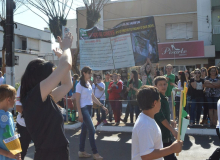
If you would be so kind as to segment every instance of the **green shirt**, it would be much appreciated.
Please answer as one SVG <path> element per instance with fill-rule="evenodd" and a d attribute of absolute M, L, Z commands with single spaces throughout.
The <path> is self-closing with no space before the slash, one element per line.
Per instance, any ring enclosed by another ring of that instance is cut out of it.
<path fill-rule="evenodd" d="M 168 98 L 169 97 L 171 96 L 171 92 L 174 86 L 171 86 L 170 83 L 175 83 L 175 75 L 173 74 L 169 74 L 171 75 L 166 75 L 164 76 L 169 78 L 167 90 L 165 94 Z"/>
<path fill-rule="evenodd" d="M 110 82 L 105 82 L 105 92 L 106 100 L 110 99 L 109 98 L 109 95 L 107 91 L 108 91 L 108 89 Z"/>
<path fill-rule="evenodd" d="M 161 101 L 161 107 L 160 111 L 156 114 L 155 114 L 154 118 L 161 130 L 163 143 L 168 143 L 167 140 L 168 139 L 170 139 L 171 141 L 172 135 L 171 137 L 171 132 L 162 124 L 162 120 L 163 121 L 166 119 L 170 124 L 170 113 L 169 104 L 167 98 L 169 98 L 165 96 L 160 93 Z"/>
<path fill-rule="evenodd" d="M 128 97 L 130 97 L 135 94 L 136 94 L 136 91 L 132 89 L 130 89 L 128 93 Z M 142 82 L 139 78 L 138 83 L 138 88 L 136 89 L 138 89 L 142 86 Z M 131 79 L 129 79 L 129 81 L 127 83 L 127 87 L 129 87 L 129 84 Z M 134 87 L 134 82 L 133 85 Z"/>
<path fill-rule="evenodd" d="M 152 85 L 152 79 L 150 74 L 147 74 L 147 78 L 146 85 Z"/>

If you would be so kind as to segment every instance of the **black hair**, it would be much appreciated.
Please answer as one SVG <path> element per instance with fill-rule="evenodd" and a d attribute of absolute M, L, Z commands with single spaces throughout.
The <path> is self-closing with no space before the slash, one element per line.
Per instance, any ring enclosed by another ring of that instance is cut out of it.
<path fill-rule="evenodd" d="M 82 86 L 86 88 L 89 88 L 86 86 L 87 82 L 85 80 L 84 74 L 82 73 L 91 73 L 92 69 L 90 67 L 87 66 L 83 67 L 83 69 L 81 71 L 80 83 L 81 85 Z"/>
<path fill-rule="evenodd" d="M 156 87 L 147 85 L 143 85 L 145 86 L 142 86 L 139 90 L 137 94 L 137 101 L 141 110 L 149 110 L 153 108 L 155 106 L 153 105 L 155 100 L 157 101 L 160 99 L 160 95 L 159 91 Z"/>
<path fill-rule="evenodd" d="M 154 84 L 157 85 L 159 81 L 166 81 L 167 83 L 167 80 L 165 76 L 156 76 L 158 77 L 154 78 Z"/>
<path fill-rule="evenodd" d="M 148 74 L 146 69 L 147 65 L 151 65 L 148 63 L 147 64 L 145 67 L 145 74 L 147 75 Z M 150 75 L 151 71 L 151 69 L 149 72 Z"/>
<path fill-rule="evenodd" d="M 54 64 L 48 61 L 46 61 L 43 59 L 38 58 L 38 59 L 30 61 L 21 79 L 21 83 L 20 98 L 21 103 L 23 103 L 29 91 L 30 91 L 37 85 L 42 81 L 48 77 L 53 71 L 53 68 Z"/>
<path fill-rule="evenodd" d="M 134 83 L 135 86 L 133 87 L 138 88 L 138 75 L 137 71 L 133 70 L 132 72 L 134 76 L 133 79 L 130 80 L 129 84 L 132 84 L 134 80 L 135 85 Z"/>
<path fill-rule="evenodd" d="M 185 73 L 183 71 L 179 71 L 178 74 L 180 75 L 181 87 L 184 87 L 184 82 L 186 82 L 186 80 Z"/>

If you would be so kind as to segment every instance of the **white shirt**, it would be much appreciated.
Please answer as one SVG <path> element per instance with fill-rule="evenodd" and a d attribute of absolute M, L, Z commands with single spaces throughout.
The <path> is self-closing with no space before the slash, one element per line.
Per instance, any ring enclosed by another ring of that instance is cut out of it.
<path fill-rule="evenodd" d="M 22 114 L 18 112 L 17 119 L 16 120 L 18 124 L 24 127 L 26 127 L 26 125 L 24 120 L 25 119 L 21 117 L 22 115 Z M 21 105 L 22 106 L 21 102 L 20 101 L 20 87 L 22 86 L 20 86 L 17 91 L 16 104 L 17 105 Z"/>
<path fill-rule="evenodd" d="M 178 89 L 183 90 L 183 87 L 181 85 L 181 81 L 179 79 L 178 84 Z M 180 97 L 181 92 L 179 91 L 178 90 L 176 96 Z"/>
<path fill-rule="evenodd" d="M 104 90 L 102 91 L 99 90 L 97 86 L 95 86 L 94 82 L 92 85 L 93 92 L 96 98 L 99 98 L 101 100 L 105 100 L 105 85 L 102 81 L 101 83 L 97 83 L 97 85 L 98 85 L 102 88 L 104 88 Z"/>
<path fill-rule="evenodd" d="M 143 113 L 140 113 L 140 114 L 136 122 L 135 123 L 132 133 L 132 160 L 142 160 L 141 157 L 142 156 L 147 155 L 151 153 L 156 149 L 160 149 L 163 148 L 162 138 L 161 131 L 159 127 L 156 123 L 154 119 L 151 118 Z M 157 158 L 159 159 L 154 159 L 157 160 L 163 160 L 163 158 Z"/>
<path fill-rule="evenodd" d="M 0 77 L 0 85 L 2 85 L 4 81 L 4 77 L 2 77 L 4 76 Z"/>
<path fill-rule="evenodd" d="M 80 103 L 81 108 L 85 107 L 87 105 L 93 105 L 92 96 L 92 88 L 89 82 L 87 82 L 86 86 L 89 88 L 86 88 L 82 86 L 81 87 L 80 81 L 76 86 L 76 92 L 81 94 Z"/>

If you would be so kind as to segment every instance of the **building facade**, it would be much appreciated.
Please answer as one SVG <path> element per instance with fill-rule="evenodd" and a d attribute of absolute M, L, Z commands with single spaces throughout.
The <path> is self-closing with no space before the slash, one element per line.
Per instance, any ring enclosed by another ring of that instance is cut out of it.
<path fill-rule="evenodd" d="M 14 29 L 14 38 L 15 56 L 17 57 L 17 61 L 18 65 L 15 65 L 15 83 L 20 82 L 22 76 L 29 62 L 39 57 L 43 58 L 47 55 L 52 53 L 51 36 L 51 32 L 47 29 L 44 30 L 44 31 L 18 23 L 17 24 L 17 28 Z M 1 49 L 3 45 L 3 31 L 1 27 L 0 28 L 0 45 Z M 0 52 L 0 59 L 2 59 L 2 52 Z"/>
<path fill-rule="evenodd" d="M 164 1 L 158 0 L 147 0 L 143 1 L 135 0 L 123 0 L 119 1 L 112 1 L 105 5 L 104 9 L 102 11 L 101 15 L 103 15 L 97 27 L 102 26 L 104 30 L 112 28 L 121 22 L 136 19 L 152 16 L 154 15 L 157 34 L 158 44 L 158 48 L 166 44 L 168 48 L 169 47 L 171 51 L 175 51 L 177 49 L 186 51 L 186 47 L 187 49 L 192 51 L 185 53 L 195 53 L 191 55 L 182 56 L 178 56 L 182 52 L 177 52 L 171 57 L 164 58 L 161 54 L 164 53 L 163 50 L 159 50 L 160 58 L 160 62 L 159 60 L 160 67 L 164 67 L 167 64 L 171 64 L 175 66 L 175 70 L 181 70 L 187 69 L 191 71 L 198 67 L 199 68 L 204 66 L 207 67 L 215 64 L 215 51 L 216 47 L 214 42 L 213 44 L 213 36 L 212 32 L 213 28 L 212 23 L 212 17 L 213 13 L 211 0 L 162 0 Z M 79 33 L 79 28 L 86 28 L 86 11 L 83 7 L 77 9 L 77 33 Z M 204 48 L 201 50 L 192 50 L 194 44 L 196 44 L 200 42 L 200 47 Z"/>

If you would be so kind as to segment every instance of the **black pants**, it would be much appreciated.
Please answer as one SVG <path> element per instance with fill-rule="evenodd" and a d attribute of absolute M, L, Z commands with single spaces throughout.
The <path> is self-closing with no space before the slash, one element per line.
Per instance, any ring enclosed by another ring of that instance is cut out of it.
<path fill-rule="evenodd" d="M 30 135 L 27 130 L 27 128 L 22 126 L 17 123 L 16 125 L 17 127 L 17 132 L 20 134 L 20 138 L 19 138 L 21 145 L 22 150 L 21 155 L 21 159 L 24 160 L 24 158 L 27 152 L 29 145 L 31 141 L 31 139 Z"/>
<path fill-rule="evenodd" d="M 209 110 L 208 103 L 203 103 L 204 110 L 203 113 L 204 117 L 203 115 L 203 120 L 206 120 L 208 117 L 210 120 L 209 114 Z M 204 97 L 204 102 L 207 102 L 206 97 Z"/>
<path fill-rule="evenodd" d="M 40 149 L 36 150 L 35 153 L 34 160 L 70 160 L 69 153 L 69 145 L 64 147 L 53 149 L 42 149 L 44 150 Z"/>
<path fill-rule="evenodd" d="M 177 159 L 174 153 L 172 154 L 171 154 L 167 156 L 164 157 L 164 160 L 177 160 Z M 171 142 L 167 143 L 163 143 L 163 148 L 164 148 L 169 146 L 173 143 Z"/>

